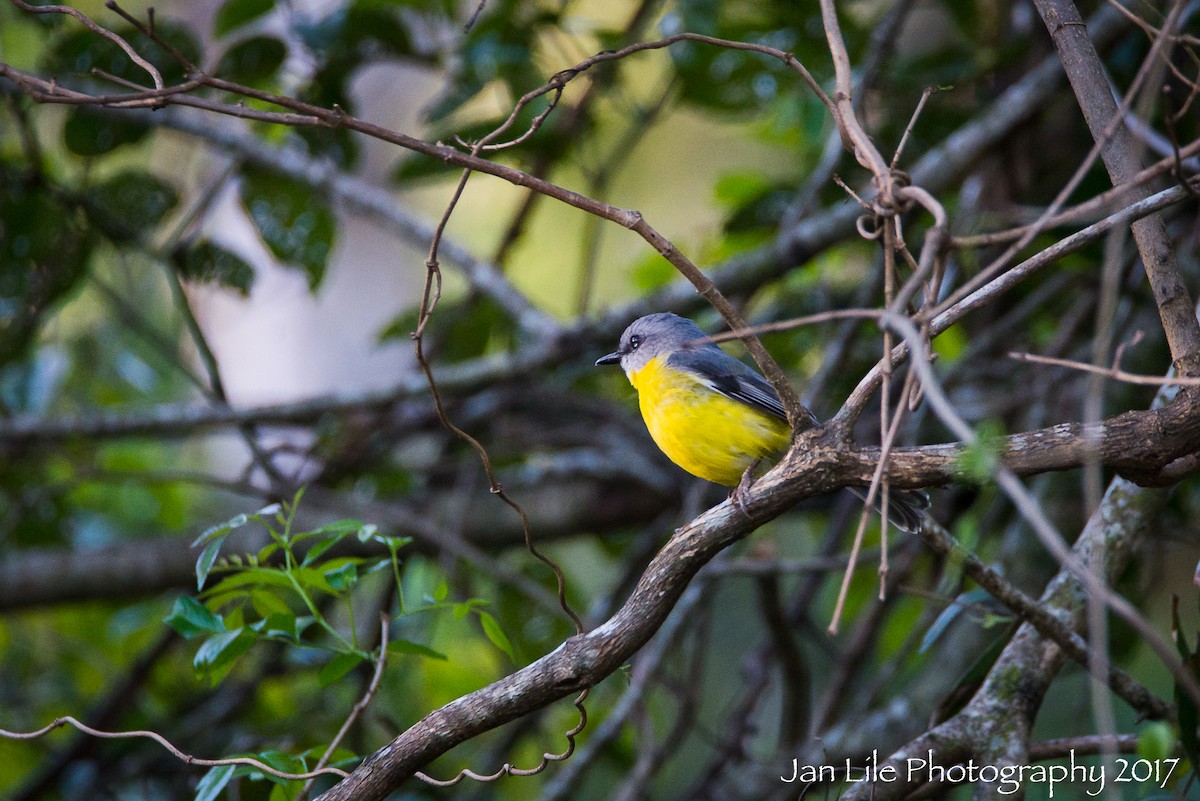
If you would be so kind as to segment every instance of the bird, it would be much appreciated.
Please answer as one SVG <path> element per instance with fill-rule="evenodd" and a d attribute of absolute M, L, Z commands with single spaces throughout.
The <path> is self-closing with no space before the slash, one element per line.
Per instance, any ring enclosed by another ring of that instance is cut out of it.
<path fill-rule="evenodd" d="M 774 388 L 757 371 L 719 348 L 692 320 L 666 311 L 637 318 L 622 333 L 617 350 L 598 359 L 595 365 L 620 365 L 638 394 L 640 411 L 652 439 L 668 458 L 690 474 L 724 486 L 741 487 L 752 468 L 763 461 L 780 457 L 790 445 L 791 432 L 783 406 Z M 888 520 L 906 532 L 917 532 L 929 506 L 929 497 L 922 491 L 898 491 L 889 493 Z M 809 410 L 803 409 L 815 423 L 820 422 Z"/>

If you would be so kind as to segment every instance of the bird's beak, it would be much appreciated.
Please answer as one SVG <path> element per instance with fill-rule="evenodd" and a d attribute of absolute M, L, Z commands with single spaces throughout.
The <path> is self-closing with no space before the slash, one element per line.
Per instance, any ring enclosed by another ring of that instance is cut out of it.
<path fill-rule="evenodd" d="M 619 364 L 621 359 L 622 354 L 619 352 L 613 352 L 598 359 L 595 363 L 596 366 L 616 364 Z"/>

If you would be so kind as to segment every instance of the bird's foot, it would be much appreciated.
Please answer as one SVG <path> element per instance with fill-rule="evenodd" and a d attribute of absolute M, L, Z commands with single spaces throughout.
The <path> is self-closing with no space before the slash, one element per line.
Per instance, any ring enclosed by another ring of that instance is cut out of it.
<path fill-rule="evenodd" d="M 747 495 L 753 484 L 752 474 L 755 469 L 757 462 L 748 466 L 742 475 L 737 485 L 731 493 L 729 497 L 730 502 L 744 515 L 748 518 L 751 517 L 747 504 Z"/>

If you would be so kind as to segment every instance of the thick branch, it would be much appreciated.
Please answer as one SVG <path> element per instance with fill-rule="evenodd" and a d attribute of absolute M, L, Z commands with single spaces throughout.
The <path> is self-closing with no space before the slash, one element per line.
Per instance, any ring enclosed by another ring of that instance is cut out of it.
<path fill-rule="evenodd" d="M 924 541 L 936 552 L 960 560 L 964 571 L 997 600 L 1016 613 L 1037 631 L 1042 638 L 1052 641 L 1086 670 L 1089 664 L 1088 644 L 1083 637 L 962 546 L 936 523 L 928 523 L 921 532 Z M 1110 664 L 1106 678 L 1112 689 L 1142 715 L 1158 719 L 1173 719 L 1174 713 L 1169 705 L 1153 695 L 1123 670 Z"/>
<path fill-rule="evenodd" d="M 891 755 L 884 764 L 897 766 L 902 774 L 907 758 L 932 749 L 937 763 L 949 766 L 970 757 L 997 766 L 1029 764 L 1028 733 L 1047 690 L 1065 661 L 1067 655 L 1028 623 L 1022 626 L 992 668 L 984 684 L 963 711 Z M 1076 557 L 1085 563 L 1098 565 L 1102 578 L 1111 582 L 1128 561 L 1167 498 L 1163 490 L 1145 490 L 1117 478 L 1072 550 Z M 1061 570 L 1048 586 L 1038 604 L 1078 633 L 1085 624 L 1086 593 L 1068 569 Z M 843 796 L 843 801 L 886 801 L 905 798 L 915 785 L 903 781 L 871 785 L 865 782 L 855 785 Z"/>
<path fill-rule="evenodd" d="M 458 744 L 602 680 L 623 665 L 657 631 L 695 573 L 716 554 L 792 504 L 806 489 L 799 481 L 784 490 L 765 478 L 748 491 L 745 512 L 727 501 L 709 510 L 684 528 L 680 528 L 649 565 L 631 596 L 613 617 L 589 633 L 570 638 L 562 646 L 528 666 L 480 690 L 460 698 L 431 713 L 369 758 L 353 774 L 322 796 L 320 801 L 377 801 L 384 798 L 423 765 Z"/>
<path fill-rule="evenodd" d="M 1065 661 L 1066 651 L 1032 624 L 1024 623 L 993 665 L 983 685 L 961 712 L 902 747 L 885 762 L 900 767 L 911 754 L 929 751 L 941 765 L 972 757 L 996 767 L 1028 764 L 1030 731 L 1047 691 Z M 1096 600 L 1071 564 L 1084 565 L 1088 575 L 1105 587 L 1115 581 L 1144 539 L 1167 498 L 1166 490 L 1145 489 L 1120 478 L 1114 480 L 1071 550 L 1071 556 L 1046 587 L 1037 605 L 1078 634 L 1088 625 L 1087 607 Z M 903 799 L 914 789 L 914 784 L 902 781 L 885 785 L 858 783 L 843 796 L 844 801 Z M 1161 388 L 1150 411 L 1162 411 L 1165 404 L 1196 407 L 1195 395 L 1168 387 Z"/>
<path fill-rule="evenodd" d="M 1200 450 L 1200 391 L 1181 392 L 1176 402 L 1169 407 L 1125 412 L 1094 425 L 1072 422 L 1008 436 L 997 443 L 995 457 L 1018 476 L 1080 467 L 1090 459 L 1096 459 L 1136 483 L 1150 486 L 1177 481 L 1181 477 L 1167 469 L 1178 460 Z M 970 478 L 963 463 L 965 450 L 960 443 L 892 449 L 888 474 L 890 485 L 896 488 L 920 488 Z M 852 473 L 857 483 L 868 483 L 878 457 L 878 450 L 873 448 L 830 450 L 824 457 L 838 466 L 827 468 L 848 477 Z"/>
<path fill-rule="evenodd" d="M 1104 68 L 1073 0 L 1035 0 L 1035 4 L 1051 35 L 1090 131 L 1097 142 L 1110 140 L 1100 153 L 1113 184 L 1117 186 L 1130 182 L 1141 168 L 1138 142 L 1123 121 L 1104 72 Z M 1200 375 L 1200 327 L 1193 302 L 1179 272 L 1176 254 L 1160 214 L 1153 214 L 1132 224 L 1131 228 L 1151 288 L 1158 306 L 1175 366 L 1182 376 Z M 1156 40 L 1148 61 L 1161 55 L 1165 36 Z M 1176 4 L 1164 31 L 1174 26 L 1181 4 Z M 1133 188 L 1137 201 L 1146 198 L 1149 189 Z"/>
<path fill-rule="evenodd" d="M 713 556 L 804 497 L 833 490 L 849 483 L 866 483 L 874 467 L 870 449 L 847 451 L 821 445 L 816 433 L 801 437 L 782 463 L 771 470 L 748 490 L 739 509 L 726 500 L 677 532 L 649 566 L 628 602 L 609 621 L 587 634 L 568 640 L 563 646 L 524 669 L 433 712 L 371 757 L 362 767 L 322 798 L 326 801 L 381 799 L 420 767 L 460 743 L 601 680 L 626 661 L 654 633 L 696 571 Z M 1180 400 L 1168 408 L 1123 414 L 1098 426 L 1099 449 L 1113 464 L 1127 464 L 1131 451 L 1165 464 L 1186 450 L 1200 448 L 1200 417 L 1195 394 L 1180 393 Z M 1059 468 L 1081 465 L 1093 446 L 1077 423 L 1011 437 L 1004 461 L 1021 473 L 1035 458 Z M 890 471 L 894 487 L 918 486 L 947 481 L 961 475 L 961 448 L 954 446 L 895 450 Z"/>

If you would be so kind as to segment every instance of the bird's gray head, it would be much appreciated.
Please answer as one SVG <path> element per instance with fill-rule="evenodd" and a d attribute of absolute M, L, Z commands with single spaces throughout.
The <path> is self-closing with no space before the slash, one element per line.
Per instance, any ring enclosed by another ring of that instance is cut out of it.
<path fill-rule="evenodd" d="M 620 364 L 627 375 L 638 371 L 654 357 L 671 353 L 684 347 L 716 347 L 713 343 L 701 344 L 707 335 L 692 321 L 672 313 L 656 313 L 639 318 L 627 327 L 621 336 L 617 350 L 597 360 L 595 365 Z"/>

